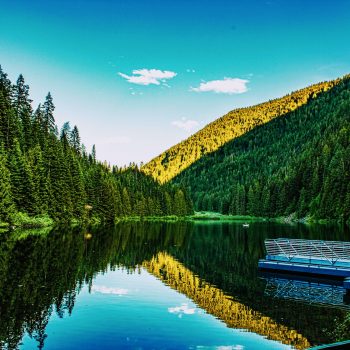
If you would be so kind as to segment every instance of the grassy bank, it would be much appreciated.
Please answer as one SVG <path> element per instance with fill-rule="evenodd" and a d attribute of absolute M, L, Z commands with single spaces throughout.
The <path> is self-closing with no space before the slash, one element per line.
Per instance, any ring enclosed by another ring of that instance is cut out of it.
<path fill-rule="evenodd" d="M 47 215 L 37 216 L 30 216 L 25 213 L 19 212 L 13 215 L 11 224 L 4 222 L 0 222 L 0 231 L 6 231 L 11 228 L 37 229 L 51 227 L 55 225 L 61 223 L 55 221 Z M 174 215 L 170 215 L 168 216 L 135 216 L 117 217 L 115 221 L 116 223 L 123 222 L 138 222 L 142 221 L 153 222 L 166 222 L 187 221 L 192 219 L 189 217 L 181 217 Z M 69 225 L 74 226 L 80 225 L 84 223 L 93 226 L 95 226 L 103 224 L 103 221 L 99 218 L 94 216 L 90 218 L 81 219 L 73 218 L 68 223 Z"/>
<path fill-rule="evenodd" d="M 238 222 L 267 221 L 268 219 L 261 217 L 257 217 L 246 215 L 226 215 L 214 212 L 206 212 L 202 211 L 204 212 L 196 212 L 192 215 L 187 217 L 189 220 L 198 221 L 234 221 Z"/>
<path fill-rule="evenodd" d="M 134 216 L 119 218 L 118 217 L 117 222 L 139 221 L 156 222 L 164 222 L 187 221 L 195 221 L 193 222 L 202 221 L 225 221 L 246 222 L 267 221 L 266 218 L 250 216 L 236 215 L 226 215 L 214 212 L 196 212 L 192 215 L 186 216 L 178 216 L 174 215 L 164 216 L 147 216 L 143 217 L 139 216 Z"/>
<path fill-rule="evenodd" d="M 11 226 L 13 227 L 30 228 L 40 228 L 52 226 L 54 223 L 53 219 L 52 219 L 47 215 L 29 216 L 28 214 L 20 212 L 18 212 L 13 215 L 12 220 Z"/>
<path fill-rule="evenodd" d="M 174 215 L 170 215 L 166 216 L 143 216 L 145 217 L 139 216 L 130 216 L 118 218 L 117 217 L 116 222 L 135 222 L 139 221 L 156 222 L 172 222 L 188 220 L 188 217 L 181 217 Z"/>
<path fill-rule="evenodd" d="M 214 212 L 209 212 L 204 211 L 200 212 L 195 212 L 194 215 L 188 216 L 183 219 L 195 221 L 225 221 L 242 223 L 257 222 L 271 222 L 289 224 L 295 224 L 300 223 L 308 225 L 309 224 L 321 224 L 325 225 L 334 224 L 345 224 L 350 225 L 350 222 L 332 219 L 321 219 L 310 216 L 307 216 L 303 218 L 298 218 L 295 214 L 283 217 L 272 218 L 264 217 L 258 217 L 247 215 L 226 215 Z"/>

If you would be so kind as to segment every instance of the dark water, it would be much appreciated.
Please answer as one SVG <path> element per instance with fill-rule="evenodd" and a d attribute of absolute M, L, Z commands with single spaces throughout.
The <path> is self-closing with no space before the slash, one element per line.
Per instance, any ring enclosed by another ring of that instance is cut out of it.
<path fill-rule="evenodd" d="M 130 223 L 102 229 L 61 229 L 33 234 L 24 232 L 2 233 L 0 237 L 0 347 L 6 349 L 215 349 L 221 350 L 306 348 L 310 346 L 350 338 L 349 324 L 345 321 L 350 309 L 348 305 L 349 299 L 342 287 L 326 282 L 321 285 L 307 281 L 298 281 L 282 276 L 260 275 L 257 270 L 258 259 L 264 256 L 264 238 L 285 237 L 342 240 L 350 240 L 349 232 L 340 227 L 285 225 L 262 223 L 252 224 L 245 230 L 240 223 L 204 223 L 178 223 L 171 224 L 149 223 Z"/>

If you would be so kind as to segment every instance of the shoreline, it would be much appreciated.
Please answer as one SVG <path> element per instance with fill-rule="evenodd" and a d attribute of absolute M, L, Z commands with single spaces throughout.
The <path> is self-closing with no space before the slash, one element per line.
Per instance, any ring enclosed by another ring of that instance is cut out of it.
<path fill-rule="evenodd" d="M 212 212 L 195 212 L 194 214 L 186 216 L 166 215 L 168 216 L 134 216 L 120 217 L 116 218 L 114 224 L 126 222 L 191 222 L 195 223 L 204 222 L 231 222 L 242 223 L 265 222 L 271 222 L 285 224 L 302 224 L 306 225 L 315 224 L 327 225 L 336 224 L 349 225 L 349 223 L 334 219 L 317 219 L 309 217 L 301 218 L 297 218 L 292 216 L 272 218 L 264 217 L 258 217 L 246 215 L 228 215 Z M 23 213 L 17 213 L 14 222 L 11 224 L 3 222 L 0 222 L 0 232 L 5 231 L 19 229 L 38 229 L 52 227 L 52 228 L 64 222 L 56 221 L 46 215 L 44 215 L 31 217 Z M 93 217 L 89 219 L 72 219 L 68 222 L 66 222 L 67 225 L 74 226 L 86 224 L 92 226 L 103 225 L 104 223 L 99 218 Z"/>

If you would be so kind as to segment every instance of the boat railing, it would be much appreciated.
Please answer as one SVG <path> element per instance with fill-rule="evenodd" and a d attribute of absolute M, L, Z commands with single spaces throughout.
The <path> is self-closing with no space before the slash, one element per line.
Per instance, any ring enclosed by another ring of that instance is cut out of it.
<path fill-rule="evenodd" d="M 350 266 L 350 242 L 334 241 L 312 240 L 280 238 L 276 239 L 265 239 L 265 246 L 267 254 L 267 259 L 281 261 L 308 263 L 323 265 L 340 266 Z"/>

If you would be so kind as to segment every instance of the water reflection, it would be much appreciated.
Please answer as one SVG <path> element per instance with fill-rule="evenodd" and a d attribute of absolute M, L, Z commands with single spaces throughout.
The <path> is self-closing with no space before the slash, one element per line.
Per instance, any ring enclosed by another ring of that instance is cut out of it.
<path fill-rule="evenodd" d="M 348 233 L 339 228 L 295 226 L 264 224 L 252 224 L 248 230 L 243 230 L 241 225 L 215 223 L 205 224 L 178 223 L 174 224 L 146 223 L 128 223 L 109 228 L 95 230 L 79 229 L 57 229 L 51 233 L 33 234 L 22 232 L 7 233 L 0 236 L 0 348 L 17 349 L 25 332 L 35 339 L 40 349 L 44 347 L 46 336 L 45 330 L 53 312 L 60 318 L 72 314 L 77 297 L 84 285 L 88 285 L 90 292 L 121 295 L 127 294 L 125 290 L 93 285 L 92 281 L 98 274 L 122 267 L 133 274 L 143 267 L 173 288 L 187 295 L 199 306 L 225 322 L 229 327 L 242 328 L 300 348 L 305 348 L 310 344 L 327 343 L 335 340 L 335 329 L 346 317 L 346 310 L 335 307 L 326 311 L 321 305 L 274 297 L 266 293 L 266 281 L 257 277 L 257 262 L 264 254 L 264 238 L 282 237 L 349 240 Z M 180 312 L 190 312 L 184 306 L 178 305 Z"/>
<path fill-rule="evenodd" d="M 305 303 L 326 305 L 330 307 L 343 308 L 350 311 L 350 298 L 349 291 L 343 287 L 343 280 L 325 280 L 301 276 L 290 276 L 282 274 L 276 274 L 262 273 L 262 279 L 266 280 L 266 285 L 264 295 L 269 297 L 287 299 L 299 301 Z"/>
<path fill-rule="evenodd" d="M 226 323 L 228 327 L 244 329 L 267 337 L 268 339 L 281 341 L 285 344 L 292 345 L 298 349 L 304 349 L 310 346 L 308 340 L 301 334 L 294 330 L 277 323 L 272 319 L 235 300 L 216 287 L 209 284 L 205 281 L 196 276 L 189 270 L 171 256 L 165 253 L 160 253 L 148 262 L 143 262 L 148 271 L 161 279 L 171 287 L 183 293 L 193 300 L 198 305 L 209 313 L 217 317 Z"/>

